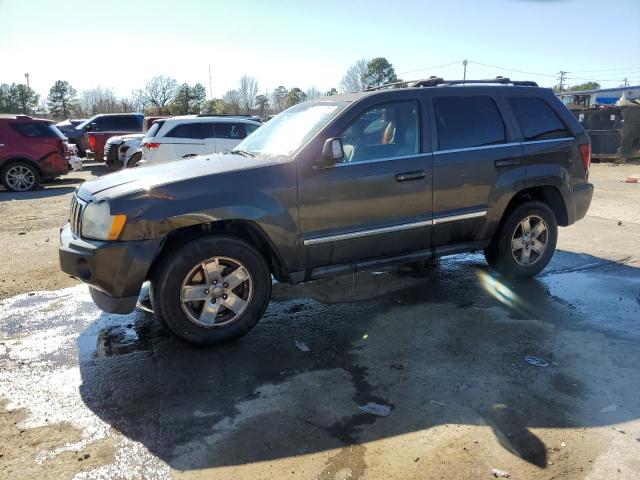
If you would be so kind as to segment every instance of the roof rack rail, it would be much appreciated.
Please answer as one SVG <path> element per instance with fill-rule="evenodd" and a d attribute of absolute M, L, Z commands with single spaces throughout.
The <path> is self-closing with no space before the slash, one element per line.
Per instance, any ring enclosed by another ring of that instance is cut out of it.
<path fill-rule="evenodd" d="M 198 114 L 195 116 L 200 117 L 254 117 L 254 115 L 248 114 L 226 114 L 210 113 L 206 113 L 204 114 Z"/>
<path fill-rule="evenodd" d="M 492 79 L 468 80 L 446 80 L 440 77 L 432 76 L 426 79 L 395 82 L 378 86 L 366 88 L 364 91 L 370 91 L 386 89 L 397 87 L 431 87 L 445 85 L 470 84 L 497 84 L 519 86 L 525 86 L 538 87 L 537 83 L 533 81 L 517 81 L 504 77 L 499 76 Z"/>

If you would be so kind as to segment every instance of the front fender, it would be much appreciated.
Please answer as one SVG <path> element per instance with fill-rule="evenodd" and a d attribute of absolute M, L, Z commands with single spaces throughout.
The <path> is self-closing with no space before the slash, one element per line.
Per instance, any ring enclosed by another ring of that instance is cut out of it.
<path fill-rule="evenodd" d="M 295 164 L 283 164 L 271 169 L 258 169 L 221 175 L 220 178 L 210 177 L 193 178 L 182 182 L 161 186 L 112 201 L 112 212 L 125 213 L 128 219 L 119 240 L 132 240 L 160 238 L 177 229 L 199 225 L 206 225 L 225 220 L 242 220 L 254 222 L 277 248 L 279 255 L 291 269 L 297 268 L 298 256 L 298 221 Z"/>

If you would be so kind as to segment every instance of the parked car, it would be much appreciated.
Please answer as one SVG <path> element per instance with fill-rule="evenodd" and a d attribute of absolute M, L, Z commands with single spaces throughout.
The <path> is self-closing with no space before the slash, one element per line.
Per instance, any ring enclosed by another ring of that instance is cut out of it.
<path fill-rule="evenodd" d="M 116 167 L 120 168 L 135 167 L 140 160 L 142 155 L 142 149 L 141 144 L 145 134 L 132 134 L 110 137 L 107 141 L 104 148 L 104 159 L 107 165 L 112 168 Z M 148 130 L 155 120 L 163 119 L 168 117 L 144 117 L 144 132 Z"/>
<path fill-rule="evenodd" d="M 67 173 L 70 169 L 69 158 L 69 147 L 65 137 L 49 120 L 34 118 L 24 115 L 1 115 L 0 120 L 0 176 L 2 183 L 8 191 L 26 191 L 38 188 L 41 181 Z"/>
<path fill-rule="evenodd" d="M 123 141 L 119 148 L 119 157 L 123 168 L 131 168 L 136 166 L 142 157 L 142 141 L 144 137 L 144 134 L 140 135 L 130 135 L 123 137 Z"/>
<path fill-rule="evenodd" d="M 69 144 L 77 145 L 79 154 L 83 153 L 81 148 L 82 138 L 84 131 L 78 128 L 82 123 L 86 122 L 86 119 L 68 119 L 61 122 L 56 123 L 55 125 L 68 139 Z"/>
<path fill-rule="evenodd" d="M 142 133 L 144 115 L 136 113 L 128 113 L 124 114 L 98 114 L 76 128 L 83 130 L 82 146 L 85 150 L 88 157 L 98 160 L 104 160 L 104 147 L 108 139 L 113 136 L 134 133 Z"/>
<path fill-rule="evenodd" d="M 204 115 L 190 115 L 186 116 L 178 116 L 156 121 L 147 132 L 142 142 L 142 158 L 139 164 L 147 164 L 164 162 L 199 155 L 221 152 L 232 149 L 237 145 L 248 135 L 257 129 L 261 124 L 255 121 L 246 119 L 240 116 Z"/>
<path fill-rule="evenodd" d="M 589 182 L 590 140 L 581 125 L 549 89 L 537 88 L 536 83 L 494 79 L 480 85 L 432 78 L 395 89 L 387 88 L 321 98 L 293 106 L 268 122 L 227 154 L 210 155 L 118 172 L 82 184 L 72 200 L 71 221 L 61 232 L 60 261 L 62 270 L 88 283 L 93 300 L 105 312 L 125 313 L 133 311 L 144 280 L 150 280 L 152 309 L 176 335 L 191 342 L 210 344 L 231 340 L 245 334 L 258 322 L 269 302 L 273 275 L 278 281 L 295 283 L 392 264 L 483 249 L 488 264 L 504 276 L 531 277 L 544 270 L 555 250 L 559 226 L 567 226 L 586 216 L 594 188 Z M 154 132 L 165 131 L 170 120 L 165 121 Z"/>
<path fill-rule="evenodd" d="M 78 150 L 76 144 L 68 143 L 69 156 L 69 160 L 70 170 L 75 171 L 73 172 L 82 170 L 82 159 L 78 155 Z"/>

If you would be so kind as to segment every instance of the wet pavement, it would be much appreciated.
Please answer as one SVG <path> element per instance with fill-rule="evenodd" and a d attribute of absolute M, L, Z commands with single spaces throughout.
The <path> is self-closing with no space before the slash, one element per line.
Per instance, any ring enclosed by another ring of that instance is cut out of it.
<path fill-rule="evenodd" d="M 178 341 L 146 311 L 123 316 L 101 313 L 93 304 L 84 286 L 9 298 L 0 302 L 0 395 L 8 412 L 28 411 L 18 424 L 22 429 L 51 426 L 76 432 L 58 445 L 27 451 L 35 465 L 52 468 L 59 478 L 368 478 L 489 478 L 492 467 L 507 471 L 515 478 L 640 478 L 640 264 L 560 250 L 540 278 L 512 283 L 489 271 L 481 254 L 457 255 L 428 266 L 381 270 L 293 286 L 275 284 L 272 302 L 258 327 L 237 342 L 214 348 L 197 348 Z M 21 478 L 9 448 L 4 449 L 2 477 Z M 94 444 L 100 447 L 102 461 L 81 469 L 77 465 Z M 371 402 L 392 407 L 388 417 L 377 417 L 357 408 Z M 64 452 L 73 452 L 75 465 L 56 462 Z M 530 355 L 542 359 L 548 366 L 535 366 L 524 359 Z M 310 352 L 300 351 L 295 341 L 306 343 Z"/>

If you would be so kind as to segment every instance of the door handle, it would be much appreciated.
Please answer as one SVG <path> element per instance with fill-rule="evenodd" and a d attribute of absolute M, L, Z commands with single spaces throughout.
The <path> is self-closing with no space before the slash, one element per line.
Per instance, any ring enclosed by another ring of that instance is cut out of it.
<path fill-rule="evenodd" d="M 418 171 L 416 171 L 400 173 L 395 176 L 396 180 L 396 181 L 400 182 L 405 181 L 416 180 L 421 179 L 426 177 L 426 172 L 422 170 Z"/>
<path fill-rule="evenodd" d="M 518 159 L 507 159 L 505 160 L 496 160 L 495 162 L 495 166 L 497 167 L 516 166 L 520 164 L 520 160 Z"/>

